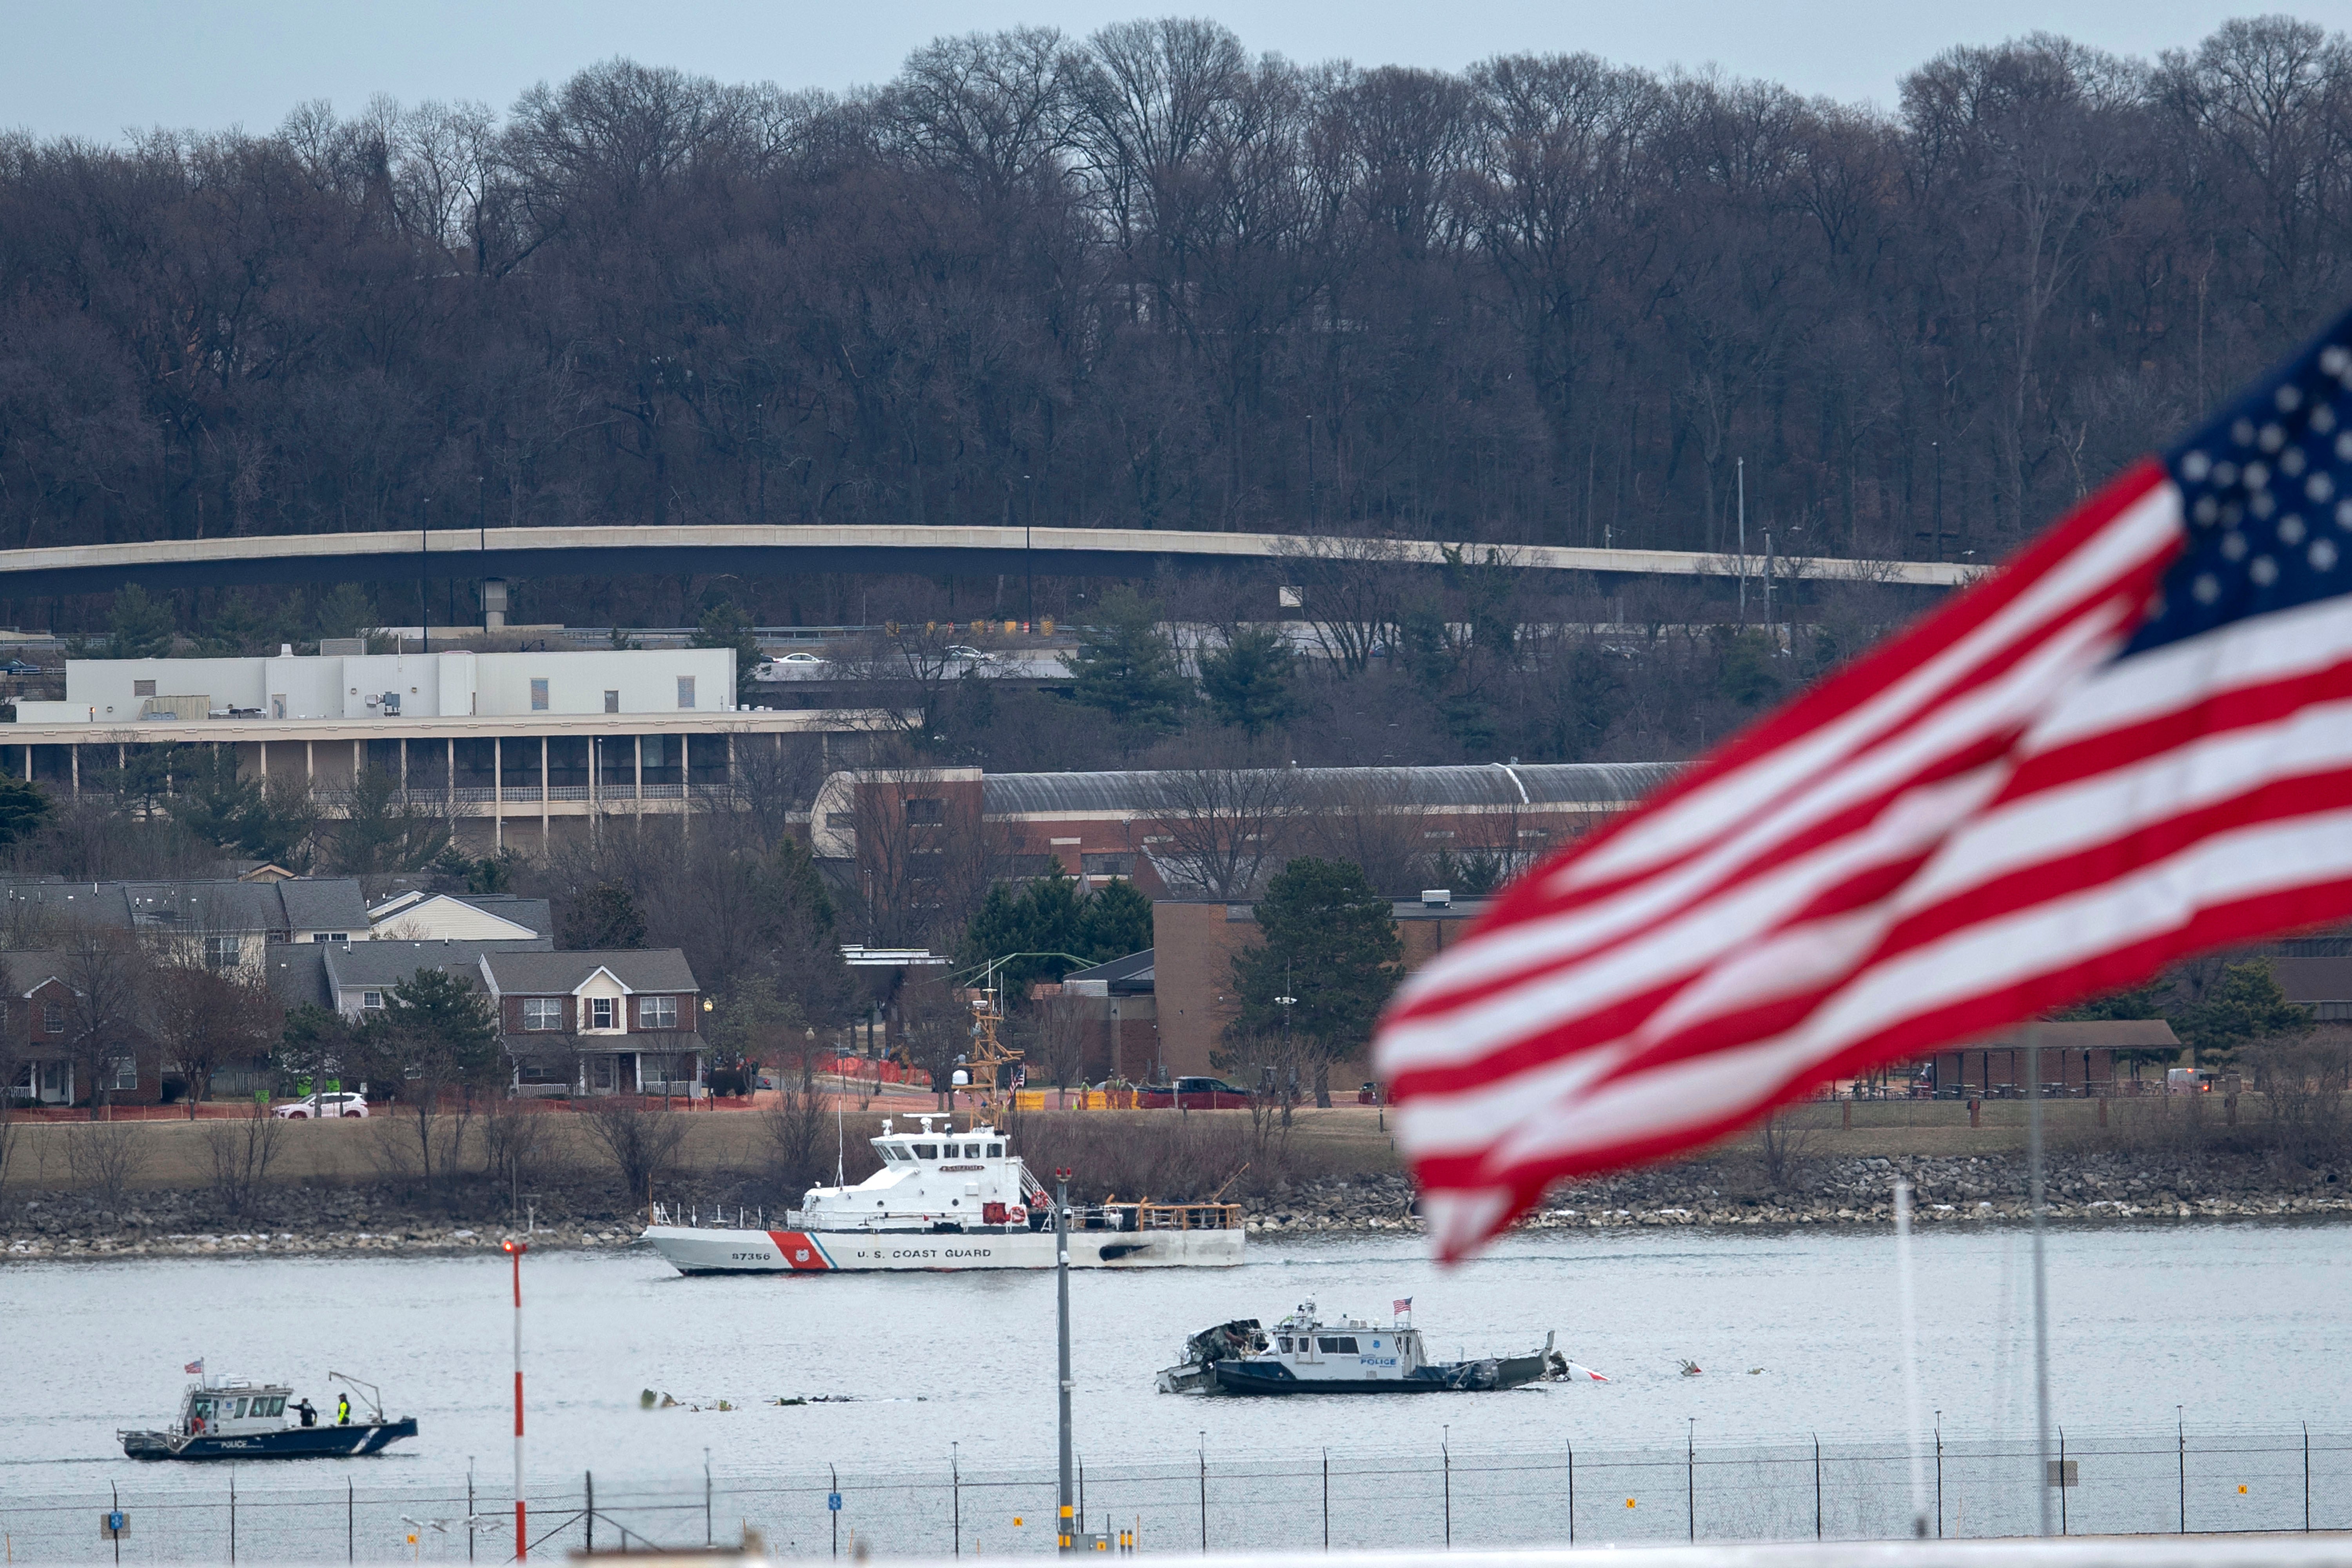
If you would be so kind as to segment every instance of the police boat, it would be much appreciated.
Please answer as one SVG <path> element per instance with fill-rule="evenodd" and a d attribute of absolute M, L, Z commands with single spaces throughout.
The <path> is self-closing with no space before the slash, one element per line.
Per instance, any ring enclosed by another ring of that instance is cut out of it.
<path fill-rule="evenodd" d="M 1527 1353 L 1443 1363 L 1428 1360 L 1421 1333 L 1402 1312 L 1388 1326 L 1344 1317 L 1326 1323 L 1311 1300 L 1266 1330 L 1253 1320 L 1236 1320 L 1188 1339 L 1184 1360 L 1158 1374 L 1160 1392 L 1242 1394 L 1389 1394 L 1495 1391 L 1514 1388 L 1554 1374 L 1553 1335 L 1549 1332 L 1541 1349 Z"/>
<path fill-rule="evenodd" d="M 365 1391 L 372 1409 L 364 1419 L 352 1419 L 347 1393 L 330 1412 L 305 1413 L 290 1386 L 233 1379 L 200 1381 L 185 1389 L 177 1420 L 163 1430 L 127 1430 L 117 1433 L 124 1452 L 130 1458 L 194 1460 L 352 1457 L 378 1453 L 392 1443 L 418 1435 L 415 1418 L 386 1419 L 376 1386 L 331 1371 L 329 1378 Z"/>

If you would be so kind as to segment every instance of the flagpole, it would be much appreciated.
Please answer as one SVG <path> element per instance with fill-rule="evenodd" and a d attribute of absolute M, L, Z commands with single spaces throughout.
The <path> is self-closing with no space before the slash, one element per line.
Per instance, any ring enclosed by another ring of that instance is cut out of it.
<path fill-rule="evenodd" d="M 2050 1534 L 2051 1425 L 2048 1364 L 2048 1322 L 2044 1244 L 2045 1190 L 2043 1123 L 2040 1067 L 2042 1027 L 2036 1022 L 2026 1028 L 2029 1181 L 2032 1239 L 2032 1265 L 2034 1324 L 2035 1384 L 2039 1466 L 2042 1472 L 2038 1489 L 2040 1534 Z"/>
<path fill-rule="evenodd" d="M 1914 1536 L 1924 1540 L 1927 1534 L 1927 1486 L 1920 1415 L 1922 1403 L 1916 1365 L 1915 1295 L 1911 1250 L 1912 1187 L 1906 1178 L 1898 1176 L 1895 1184 L 1894 1199 L 1902 1358 L 1909 1441 Z"/>

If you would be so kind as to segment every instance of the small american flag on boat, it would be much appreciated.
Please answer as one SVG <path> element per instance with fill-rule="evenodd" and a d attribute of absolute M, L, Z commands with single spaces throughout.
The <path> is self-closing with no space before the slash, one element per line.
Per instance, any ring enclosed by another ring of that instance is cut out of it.
<path fill-rule="evenodd" d="M 1384 1019 L 1375 1047 L 1438 1251 L 1457 1258 L 1499 1232 L 1559 1179 L 1666 1157 L 1712 1142 L 1825 1083 L 1969 1039 L 2096 994 L 2141 983 L 2178 958 L 2352 914 L 2352 315 L 2347 315 L 2162 456 L 2143 458 L 1987 577 L 1735 738 L 1642 807 L 1577 843 L 1507 888 L 1478 929 L 1405 982 Z"/>
<path fill-rule="evenodd" d="M 185 1364 L 183 1372 L 189 1374 L 201 1374 L 205 1369 L 205 1361 L 201 1357 Z"/>
<path fill-rule="evenodd" d="M 1392 1304 L 1392 1315 L 1405 1315 L 1411 1311 L 1412 1305 L 1412 1299 L 1409 1297 L 1394 1300 Z"/>

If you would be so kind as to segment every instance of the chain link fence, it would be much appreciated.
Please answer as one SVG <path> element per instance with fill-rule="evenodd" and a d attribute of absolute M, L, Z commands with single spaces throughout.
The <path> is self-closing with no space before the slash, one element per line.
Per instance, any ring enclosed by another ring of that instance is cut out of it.
<path fill-rule="evenodd" d="M 1351 1451 L 1236 1456 L 1206 1451 L 1148 1462 L 1081 1462 L 1082 1527 L 1159 1553 L 1908 1537 L 1918 1521 L 1931 1536 L 2009 1538 L 2048 1530 L 2074 1535 L 2352 1530 L 2352 1434 L 2284 1427 L 2064 1432 L 2047 1465 L 2030 1440 L 1933 1436 L 1916 1461 L 1904 1439 L 1687 1444 L 1676 1448 L 1586 1447 L 1566 1439 L 1553 1451 Z M 10 1562 L 509 1561 L 514 1547 L 512 1496 L 501 1478 L 384 1484 L 357 1472 L 322 1482 L 310 1460 L 299 1478 L 268 1466 L 144 1468 L 107 1489 L 0 1500 L 0 1529 Z M 777 1555 L 945 1556 L 1053 1552 L 1057 1481 L 1052 1467 L 971 1464 L 960 1451 L 931 1467 L 669 1478 L 538 1478 L 527 1501 L 532 1552 L 734 1544 L 753 1532 Z"/>

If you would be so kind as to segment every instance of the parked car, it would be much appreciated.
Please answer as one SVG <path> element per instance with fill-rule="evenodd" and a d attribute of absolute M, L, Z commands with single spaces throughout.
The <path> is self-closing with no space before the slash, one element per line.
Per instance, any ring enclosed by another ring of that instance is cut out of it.
<path fill-rule="evenodd" d="M 11 658 L 5 667 L 0 667 L 0 673 L 12 678 L 37 677 L 43 673 L 40 667 L 19 658 Z"/>
<path fill-rule="evenodd" d="M 776 657 L 770 662 L 782 665 L 806 666 L 820 666 L 830 662 L 821 656 L 803 650 L 789 652 Z"/>
<path fill-rule="evenodd" d="M 976 662 L 989 662 L 992 656 L 972 647 L 962 645 L 952 645 L 944 649 L 944 658 L 953 661 Z"/>
<path fill-rule="evenodd" d="M 274 1115 L 285 1119 L 367 1118 L 370 1114 L 369 1106 L 363 1095 L 352 1092 L 318 1093 L 274 1108 Z"/>
<path fill-rule="evenodd" d="M 1185 1077 L 1177 1079 L 1172 1085 L 1146 1085 L 1138 1091 L 1138 1109 L 1222 1110 L 1248 1108 L 1252 1099 L 1248 1092 L 1215 1078 Z"/>

